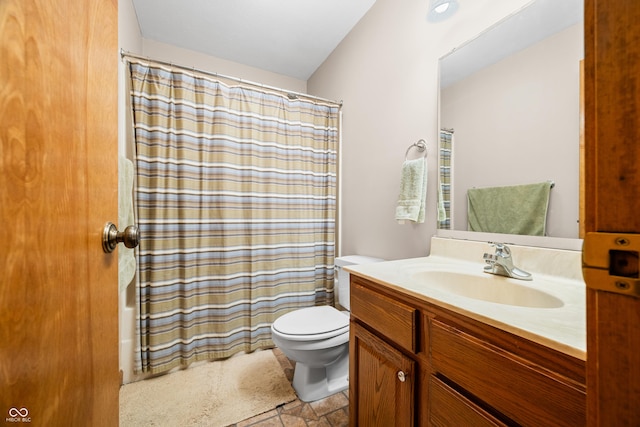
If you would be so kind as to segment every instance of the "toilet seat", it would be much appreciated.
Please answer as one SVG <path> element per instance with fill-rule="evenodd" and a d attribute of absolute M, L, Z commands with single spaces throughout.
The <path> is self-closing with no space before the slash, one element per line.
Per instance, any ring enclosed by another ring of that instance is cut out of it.
<path fill-rule="evenodd" d="M 273 330 L 287 339 L 295 341 L 307 341 L 328 339 L 348 332 L 349 328 L 349 316 L 330 306 L 316 306 L 296 310 L 279 317 L 272 325 Z"/>

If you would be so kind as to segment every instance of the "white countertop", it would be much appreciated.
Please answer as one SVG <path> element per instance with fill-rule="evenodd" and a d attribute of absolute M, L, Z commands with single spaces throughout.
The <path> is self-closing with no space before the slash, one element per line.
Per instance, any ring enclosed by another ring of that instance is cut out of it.
<path fill-rule="evenodd" d="M 393 289 L 416 296 L 430 303 L 447 309 L 581 359 L 586 361 L 586 297 L 584 281 L 580 278 L 547 275 L 533 271 L 533 281 L 525 281 L 489 274 L 483 272 L 484 264 L 481 257 L 477 263 L 445 256 L 433 255 L 426 257 L 344 267 L 351 273 L 388 286 Z M 427 271 L 439 273 L 453 271 L 463 274 L 465 279 L 479 280 L 482 286 L 526 287 L 541 291 L 560 300 L 554 307 L 528 307 L 504 304 L 463 296 L 433 285 L 433 280 L 429 280 Z"/>

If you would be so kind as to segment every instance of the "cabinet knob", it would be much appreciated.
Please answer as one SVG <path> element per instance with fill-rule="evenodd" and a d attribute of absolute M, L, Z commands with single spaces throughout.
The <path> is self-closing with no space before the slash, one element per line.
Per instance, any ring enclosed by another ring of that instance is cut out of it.
<path fill-rule="evenodd" d="M 405 382 L 406 380 L 406 374 L 402 371 L 398 371 L 397 376 L 400 382 Z"/>

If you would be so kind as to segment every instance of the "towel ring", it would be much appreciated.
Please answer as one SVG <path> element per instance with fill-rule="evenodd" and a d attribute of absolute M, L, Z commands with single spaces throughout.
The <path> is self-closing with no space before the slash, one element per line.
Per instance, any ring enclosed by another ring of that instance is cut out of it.
<path fill-rule="evenodd" d="M 407 160 L 410 150 L 415 147 L 420 153 L 424 152 L 423 157 L 427 158 L 427 149 L 426 142 L 424 139 L 420 139 L 419 141 L 415 143 L 408 147 L 405 154 L 405 161 Z"/>

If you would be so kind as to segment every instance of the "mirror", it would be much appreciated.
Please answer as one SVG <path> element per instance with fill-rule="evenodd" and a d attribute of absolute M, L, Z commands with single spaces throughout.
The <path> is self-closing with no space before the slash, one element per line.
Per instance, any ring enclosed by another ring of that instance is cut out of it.
<path fill-rule="evenodd" d="M 444 230 L 467 231 L 467 190 L 474 188 L 509 186 L 549 181 L 555 183 L 550 193 L 545 236 L 562 239 L 577 239 L 579 227 L 580 121 L 580 70 L 583 57 L 583 4 L 581 0 L 535 0 L 519 11 L 503 20 L 440 59 L 440 128 L 452 130 L 451 134 L 441 132 L 439 167 L 443 164 L 440 184 L 444 197 L 439 200 L 439 211 L 446 207 L 447 219 L 438 223 L 438 235 L 447 235 Z M 451 139 L 450 163 L 441 155 L 447 152 L 441 142 Z M 501 240 L 516 242 L 509 238 Z"/>

